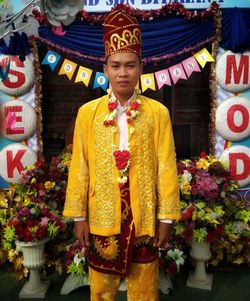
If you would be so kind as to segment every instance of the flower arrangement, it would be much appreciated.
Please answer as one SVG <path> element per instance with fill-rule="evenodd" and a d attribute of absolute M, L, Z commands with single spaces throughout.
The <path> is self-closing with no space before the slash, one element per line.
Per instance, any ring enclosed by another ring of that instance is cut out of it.
<path fill-rule="evenodd" d="M 178 178 L 181 195 L 181 217 L 178 223 L 175 224 L 175 234 L 187 241 L 196 240 L 200 242 L 204 241 L 213 242 L 217 239 L 222 236 L 225 230 L 225 222 L 224 218 L 225 212 L 225 201 L 235 196 L 237 185 L 230 179 L 230 175 L 226 168 L 221 161 L 213 156 L 202 152 L 199 157 L 193 159 L 180 161 L 177 166 L 178 168 Z"/>
<path fill-rule="evenodd" d="M 67 183 L 68 167 L 70 162 L 71 156 L 70 150 L 67 150 L 57 157 L 53 157 L 50 164 L 48 164 L 44 161 L 37 161 L 34 165 L 26 167 L 21 173 L 21 178 L 19 182 L 13 185 L 16 195 L 22 198 L 27 201 L 35 203 L 43 202 L 49 205 L 49 207 L 57 210 L 62 213 L 64 203 L 66 187 Z"/>
<path fill-rule="evenodd" d="M 38 203 L 32 203 L 32 202 L 25 204 L 25 202 L 16 207 L 14 215 L 8 221 L 4 228 L 4 237 L 3 244 L 4 248 L 9 249 L 11 248 L 11 244 L 17 239 L 24 242 L 30 242 L 39 240 L 48 236 L 50 237 L 54 237 L 61 231 L 65 230 L 65 226 L 62 222 L 59 216 L 49 208 L 46 204 L 42 202 Z"/>
<path fill-rule="evenodd" d="M 2 250 L 5 250 L 6 260 L 12 263 L 15 269 L 17 279 L 19 280 L 27 276 L 28 270 L 22 266 L 22 255 L 16 251 L 14 241 L 17 239 L 27 242 L 37 240 L 46 236 L 53 238 L 45 246 L 46 268 L 54 267 L 57 272 L 63 273 L 63 259 L 65 255 L 67 242 L 73 235 L 73 221 L 62 217 L 68 172 L 68 168 L 71 157 L 71 146 L 69 146 L 57 157 L 52 158 L 50 165 L 42 161 L 38 161 L 33 166 L 29 166 L 23 171 L 19 183 L 11 185 L 9 190 L 3 190 L 0 194 L 0 234 Z"/>
<path fill-rule="evenodd" d="M 244 199 L 233 199 L 225 201 L 225 233 L 223 237 L 223 240 L 219 241 L 212 245 L 212 257 L 211 264 L 215 266 L 224 259 L 226 259 L 226 261 L 236 265 L 246 265 L 250 266 L 250 205 L 248 201 Z"/>

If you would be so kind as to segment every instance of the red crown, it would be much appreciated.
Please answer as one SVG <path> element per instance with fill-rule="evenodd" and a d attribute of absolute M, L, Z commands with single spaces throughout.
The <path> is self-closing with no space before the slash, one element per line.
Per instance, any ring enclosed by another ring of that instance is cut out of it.
<path fill-rule="evenodd" d="M 110 12 L 106 17 L 104 21 L 104 36 L 103 38 L 105 50 L 105 58 L 112 54 L 124 52 L 132 52 L 136 53 L 141 58 L 141 30 L 139 26 L 138 22 L 136 18 L 128 14 L 124 9 L 120 8 L 116 8 Z"/>

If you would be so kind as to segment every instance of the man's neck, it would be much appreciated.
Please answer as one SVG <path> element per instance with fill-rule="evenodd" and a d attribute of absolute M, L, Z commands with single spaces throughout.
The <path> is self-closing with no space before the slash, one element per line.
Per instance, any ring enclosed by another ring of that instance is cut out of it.
<path fill-rule="evenodd" d="M 133 92 L 127 95 L 119 95 L 113 92 L 114 95 L 121 105 L 124 106 L 131 98 L 134 94 L 134 90 Z"/>

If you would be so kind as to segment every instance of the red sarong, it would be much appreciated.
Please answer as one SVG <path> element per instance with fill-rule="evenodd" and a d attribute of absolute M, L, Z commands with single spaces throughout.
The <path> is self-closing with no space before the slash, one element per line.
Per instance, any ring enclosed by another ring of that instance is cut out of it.
<path fill-rule="evenodd" d="M 115 274 L 123 276 L 129 275 L 129 273 L 131 262 L 142 263 L 148 263 L 158 259 L 158 249 L 153 246 L 153 239 L 147 236 L 135 238 L 135 230 L 130 202 L 130 194 L 129 187 L 121 188 L 121 208 L 122 212 L 121 233 L 117 235 L 111 236 L 90 235 L 90 247 L 86 253 L 87 260 L 90 267 L 97 271 L 109 274 Z"/>

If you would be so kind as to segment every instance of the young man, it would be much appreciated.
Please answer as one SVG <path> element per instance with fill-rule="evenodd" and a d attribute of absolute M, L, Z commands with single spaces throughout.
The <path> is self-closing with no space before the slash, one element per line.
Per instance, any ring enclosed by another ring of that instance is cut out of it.
<path fill-rule="evenodd" d="M 141 33 L 137 20 L 119 8 L 115 8 L 107 16 L 104 23 L 104 41 L 106 60 L 104 71 L 110 82 L 112 90 L 108 91 L 108 95 L 83 105 L 79 110 L 74 131 L 73 154 L 70 168 L 64 214 L 75 218 L 75 236 L 87 249 L 87 255 L 89 270 L 92 301 L 106 300 L 110 301 L 115 300 L 121 277 L 126 277 L 128 300 L 133 301 L 158 301 L 158 248 L 164 246 L 168 239 L 169 231 L 169 225 L 173 219 L 179 219 L 179 191 L 177 183 L 177 177 L 174 145 L 171 124 L 168 111 L 163 105 L 156 101 L 140 95 L 135 88 L 137 84 L 142 71 L 141 60 Z"/>

